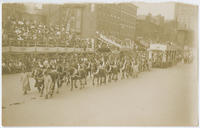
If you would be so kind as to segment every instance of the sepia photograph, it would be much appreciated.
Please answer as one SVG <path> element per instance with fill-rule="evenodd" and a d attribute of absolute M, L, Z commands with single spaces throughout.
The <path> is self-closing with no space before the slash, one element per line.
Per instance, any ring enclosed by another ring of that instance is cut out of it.
<path fill-rule="evenodd" d="M 5 2 L 1 3 L 2 8 L 1 15 L 2 53 L 1 59 L 2 83 L 2 126 L 6 127 L 15 126 L 37 127 L 50 126 L 56 127 L 63 126 L 114 126 L 129 126 L 133 127 L 158 126 L 176 127 L 180 126 L 199 127 L 198 95 L 199 91 L 198 69 L 199 45 L 199 4 L 190 2 L 188 3 L 179 1 L 149 2 L 149 0 L 124 2 L 122 1 L 109 3 L 101 2 L 81 2 L 77 3 L 63 2 L 46 3 L 38 2 L 21 2 L 16 0 L 15 2 Z"/>

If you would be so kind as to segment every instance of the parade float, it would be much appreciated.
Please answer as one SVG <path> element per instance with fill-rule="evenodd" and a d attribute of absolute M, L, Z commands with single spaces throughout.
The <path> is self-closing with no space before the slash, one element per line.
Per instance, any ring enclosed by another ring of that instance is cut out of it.
<path fill-rule="evenodd" d="M 154 44 L 150 44 L 150 46 L 148 50 L 149 56 L 149 58 L 152 62 L 152 66 L 155 67 L 165 68 L 173 65 L 176 64 L 177 60 L 177 52 L 178 52 L 176 47 L 174 45 L 164 44 L 160 44 L 156 43 Z"/>

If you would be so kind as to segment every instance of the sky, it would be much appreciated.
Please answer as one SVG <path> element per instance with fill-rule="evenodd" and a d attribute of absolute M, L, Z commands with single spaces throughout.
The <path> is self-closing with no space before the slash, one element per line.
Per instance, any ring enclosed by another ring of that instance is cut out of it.
<path fill-rule="evenodd" d="M 151 13 L 153 16 L 161 14 L 161 15 L 165 17 L 166 20 L 172 20 L 174 17 L 174 3 L 167 2 L 157 3 L 152 3 L 136 2 L 138 3 L 134 2 L 133 4 L 134 4 L 138 7 L 137 11 L 137 15 L 148 15 L 146 14 Z"/>

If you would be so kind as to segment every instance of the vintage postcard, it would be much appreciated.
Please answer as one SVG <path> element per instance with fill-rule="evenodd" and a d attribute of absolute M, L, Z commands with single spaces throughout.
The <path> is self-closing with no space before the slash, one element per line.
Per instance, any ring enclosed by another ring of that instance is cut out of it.
<path fill-rule="evenodd" d="M 81 2 L 77 3 L 69 2 L 50 3 L 34 2 L 2 2 L 2 28 L 1 32 L 2 36 L 2 57 L 1 62 L 2 76 L 2 126 L 133 126 L 191 126 L 195 127 L 199 126 L 198 95 L 198 59 L 199 3 L 175 1 L 153 2 L 146 0 L 142 1 L 116 2 L 111 3 L 99 2 Z"/>

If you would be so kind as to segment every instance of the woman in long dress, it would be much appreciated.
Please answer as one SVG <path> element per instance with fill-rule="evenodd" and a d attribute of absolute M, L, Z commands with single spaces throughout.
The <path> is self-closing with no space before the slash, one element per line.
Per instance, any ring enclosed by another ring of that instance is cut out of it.
<path fill-rule="evenodd" d="M 28 72 L 23 71 L 25 72 L 22 73 L 21 80 L 22 85 L 22 89 L 24 93 L 24 95 L 28 94 L 26 93 L 31 90 L 29 82 L 29 76 Z"/>

